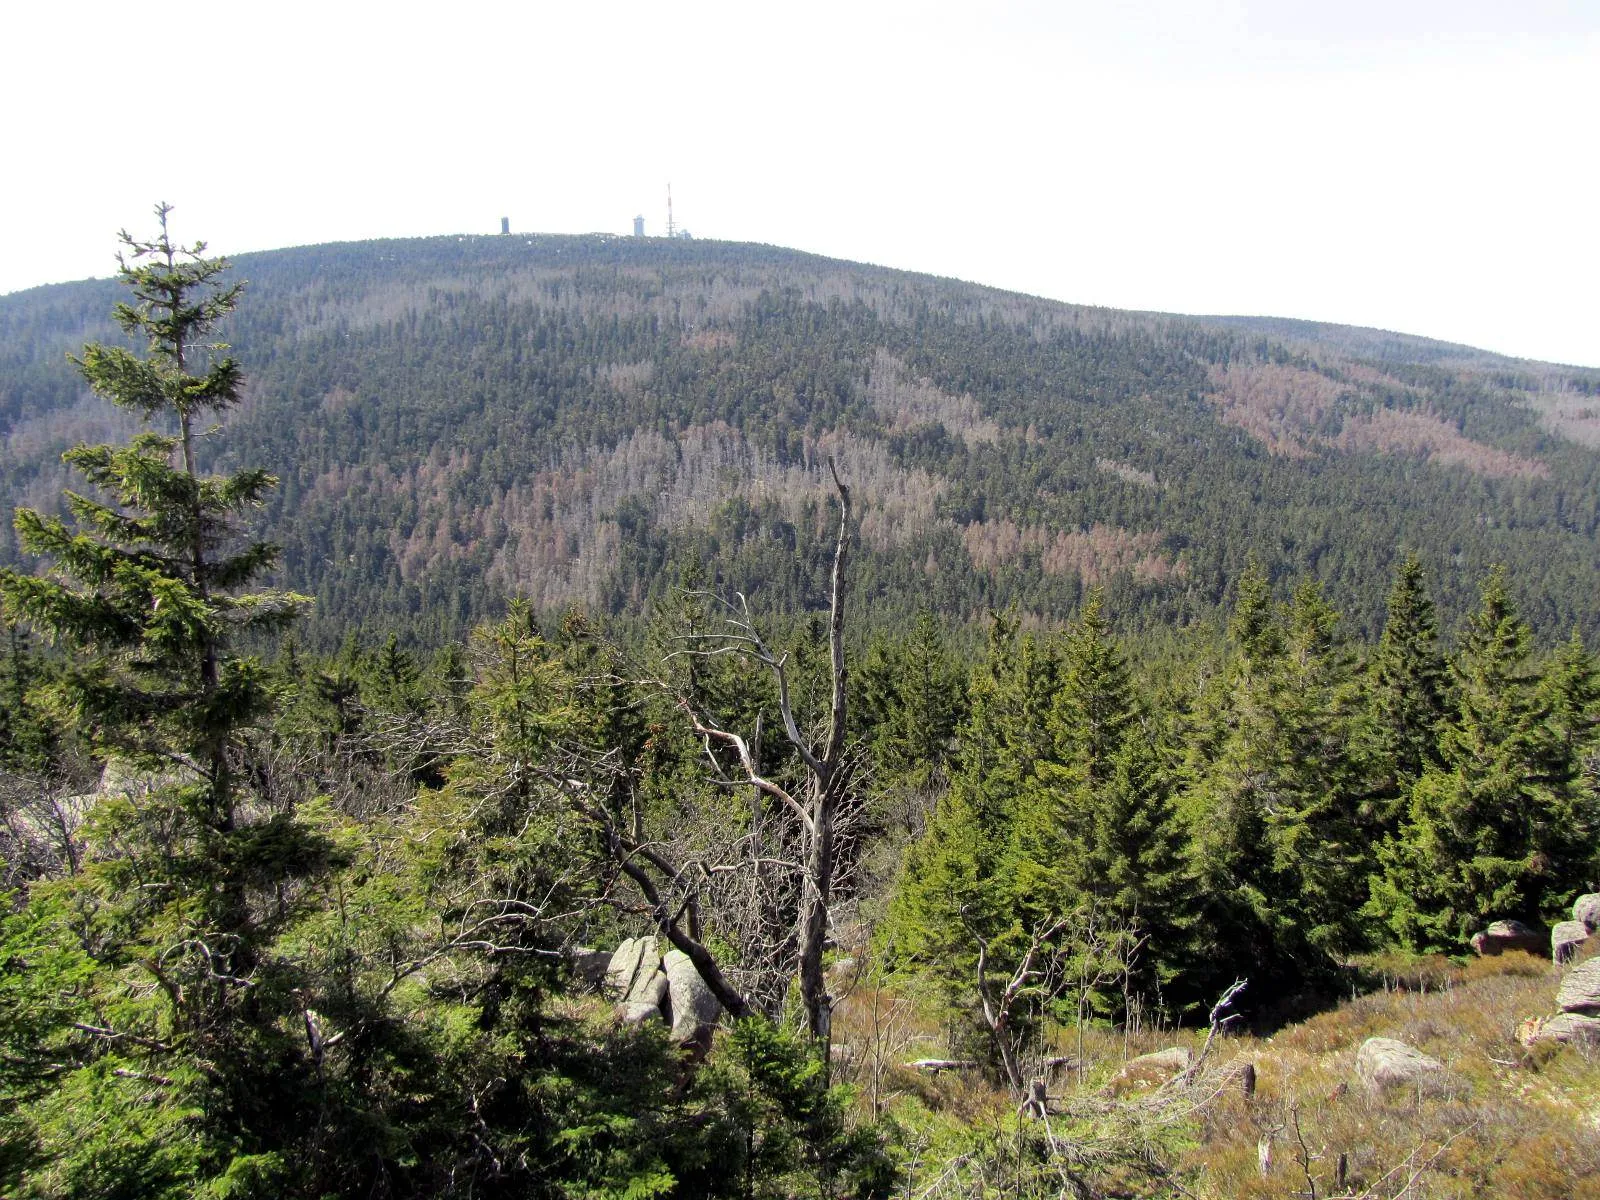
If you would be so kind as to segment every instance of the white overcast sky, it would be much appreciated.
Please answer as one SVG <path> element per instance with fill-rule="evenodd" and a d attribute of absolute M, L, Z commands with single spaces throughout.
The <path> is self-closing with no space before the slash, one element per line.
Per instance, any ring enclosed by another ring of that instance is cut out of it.
<path fill-rule="evenodd" d="M 1403 330 L 1533 358 L 1600 365 L 1600 0 L 1120 0 L 971 3 L 543 3 L 89 3 L 61 0 L 10 6 L 0 40 L 0 219 L 8 232 L 0 291 L 111 272 L 115 230 L 147 231 L 154 200 L 174 202 L 176 231 L 224 253 L 368 237 L 497 231 L 503 214 L 517 231 L 626 233 L 636 212 L 660 233 L 670 180 L 678 222 L 700 236 L 767 242 L 1092 304 L 1181 312 L 1286 315 Z"/>

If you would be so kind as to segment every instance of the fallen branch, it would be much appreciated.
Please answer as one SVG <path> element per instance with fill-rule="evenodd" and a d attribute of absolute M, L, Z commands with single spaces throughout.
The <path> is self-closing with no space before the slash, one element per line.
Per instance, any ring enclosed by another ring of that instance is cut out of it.
<path fill-rule="evenodd" d="M 1210 1053 L 1216 1036 L 1229 1022 L 1238 1019 L 1238 1014 L 1223 1016 L 1234 1000 L 1248 985 L 1248 979 L 1238 979 L 1225 990 L 1210 1011 L 1208 1033 L 1200 1054 L 1189 1068 L 1175 1079 L 1187 1085 L 1197 1077 Z"/>

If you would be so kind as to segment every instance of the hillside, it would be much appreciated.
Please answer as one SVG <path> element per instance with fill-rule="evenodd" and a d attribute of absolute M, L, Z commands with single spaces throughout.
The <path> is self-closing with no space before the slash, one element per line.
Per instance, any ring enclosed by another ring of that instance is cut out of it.
<path fill-rule="evenodd" d="M 0 576 L 0 1195 L 90 1198 L 841 1198 L 1600 1196 L 1594 1133 L 1600 1000 L 1600 661 L 1556 620 L 1593 621 L 1592 377 L 1369 331 L 1166 318 L 1073 308 L 770 250 L 597 239 L 483 240 L 285 252 L 248 261 L 259 302 L 227 330 L 254 377 L 213 341 L 240 300 L 221 263 L 174 247 L 162 205 L 153 242 L 125 236 L 131 304 L 114 310 L 148 354 L 93 343 L 76 364 L 113 414 L 60 381 L 61 348 L 96 332 L 100 284 L 48 290 L 10 303 L 8 479 L 71 519 L 18 509 L 15 543 L 41 560 Z M 61 440 L 109 436 L 64 458 L 103 497 L 47 494 Z M 1359 615 L 1384 591 L 1381 635 L 1356 637 L 1312 575 Z M 1476 596 L 1447 643 L 1433 594 Z M 177 429 L 128 437 L 123 411 L 162 413 Z M 279 589 L 274 544 L 238 536 L 245 520 L 291 542 Z M 747 589 L 724 607 L 690 580 Z"/>
<path fill-rule="evenodd" d="M 1186 319 L 1061 304 L 950 281 L 753 245 L 623 238 L 510 236 L 364 242 L 240 256 L 247 298 L 224 335 L 248 370 L 248 399 L 209 446 L 215 466 L 261 463 L 283 479 L 261 523 L 286 549 L 281 577 L 319 600 L 311 636 L 328 645 L 355 621 L 437 642 L 525 594 L 536 606 L 634 614 L 698 571 L 787 609 L 813 605 L 822 579 L 821 462 L 836 455 L 860 497 L 862 547 L 855 586 L 872 623 L 898 618 L 925 602 L 957 622 L 1006 604 L 1053 621 L 1075 612 L 1086 584 L 1105 584 L 1117 619 L 1135 628 L 1212 616 L 1252 553 L 1276 576 L 1314 575 L 1358 630 L 1376 629 L 1388 578 L 1405 549 L 1422 555 L 1448 623 L 1468 609 L 1488 565 L 1507 562 L 1529 618 L 1545 637 L 1600 627 L 1592 573 L 1600 539 L 1600 372 L 1510 360 L 1425 339 L 1302 322 L 1226 318 Z M 68 478 L 57 457 L 73 441 L 123 437 L 130 429 L 84 391 L 65 354 L 105 336 L 116 284 L 92 280 L 0 297 L 0 503 L 52 506 Z M 17 554 L 7 527 L 0 559 Z"/>
<path fill-rule="evenodd" d="M 1600 1154 L 1593 1144 L 1600 1063 L 1588 1047 L 1520 1044 L 1516 1032 L 1545 1008 L 1563 973 L 1547 961 L 1515 953 L 1459 965 L 1437 957 L 1371 971 L 1382 984 L 1265 1037 L 1243 1034 L 1217 1039 L 1204 1066 L 1187 1086 L 1162 1085 L 1175 1068 L 1159 1052 L 1187 1062 L 1205 1053 L 1205 1030 L 1091 1028 L 1080 1043 L 1068 1029 L 1040 1057 L 1048 1062 L 1054 1132 L 1071 1129 L 1077 1162 L 1102 1196 L 1174 1195 L 1226 1200 L 1302 1197 L 1593 1197 L 1600 1194 Z M 849 1079 L 914 1129 L 943 1131 L 963 1118 L 1003 1129 L 1015 1102 L 970 1072 L 930 1073 L 909 1066 L 940 1056 L 940 1032 L 910 998 L 878 988 L 869 979 L 849 979 L 840 1021 Z M 1414 1042 L 1446 1067 L 1446 1087 L 1373 1093 L 1361 1086 L 1356 1051 L 1371 1036 Z M 1061 1195 L 1059 1162 L 1028 1160 L 1025 1128 L 1002 1143 L 1018 1167 L 1008 1182 L 1023 1195 Z M 986 1164 L 937 1160 L 915 1179 L 934 1196 L 980 1194 Z"/>

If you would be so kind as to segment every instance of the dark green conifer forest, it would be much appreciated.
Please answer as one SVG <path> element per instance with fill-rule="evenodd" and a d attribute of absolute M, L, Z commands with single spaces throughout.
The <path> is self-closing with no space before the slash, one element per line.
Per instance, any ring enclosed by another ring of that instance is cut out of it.
<path fill-rule="evenodd" d="M 579 239 L 448 240 L 283 252 L 230 264 L 173 239 L 166 204 L 149 239 L 124 235 L 119 281 L 0 298 L 6 490 L 18 503 L 0 589 L 0 1195 L 23 1197 L 853 1197 L 1213 1195 L 1203 1101 L 1157 1104 L 1201 1078 L 1214 1038 L 1275 1031 L 1382 985 L 1393 965 L 1456 956 L 1493 920 L 1549 928 L 1600 884 L 1600 675 L 1595 662 L 1596 457 L 1581 403 L 1600 377 L 1425 342 L 1076 309 L 761 248 Z M 1062 1064 L 1084 1089 L 1115 1038 L 1207 1030 L 1200 1061 L 1143 1105 L 1059 1100 Z"/>

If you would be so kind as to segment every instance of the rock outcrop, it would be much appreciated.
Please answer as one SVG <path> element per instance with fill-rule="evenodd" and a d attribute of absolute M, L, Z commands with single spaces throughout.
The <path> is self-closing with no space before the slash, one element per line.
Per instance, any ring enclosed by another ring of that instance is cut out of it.
<path fill-rule="evenodd" d="M 1564 1012 L 1553 1016 L 1530 1018 L 1519 1027 L 1517 1039 L 1528 1048 L 1541 1044 L 1573 1044 L 1589 1046 L 1600 1045 L 1600 1018 L 1580 1013 Z"/>
<path fill-rule="evenodd" d="M 642 970 L 636 978 L 632 989 L 620 1005 L 621 1020 L 629 1024 L 640 1024 L 650 1019 L 669 1020 L 668 994 L 669 988 L 667 977 L 658 960 L 653 971 L 647 973 Z"/>
<path fill-rule="evenodd" d="M 1520 950 L 1541 956 L 1546 950 L 1546 938 L 1541 932 L 1517 920 L 1500 920 L 1490 924 L 1487 929 L 1472 936 L 1470 943 L 1474 951 L 1481 956 L 1497 956 L 1509 950 Z"/>
<path fill-rule="evenodd" d="M 648 960 L 651 973 L 659 966 L 659 957 L 655 951 L 655 939 L 651 937 L 625 939 L 611 956 L 605 979 L 605 988 L 608 995 L 617 1002 L 625 1002 L 634 989 L 637 978 Z"/>
<path fill-rule="evenodd" d="M 1583 924 L 1592 933 L 1600 929 L 1600 893 L 1591 893 L 1580 896 L 1574 903 L 1572 910 L 1573 919 Z"/>
<path fill-rule="evenodd" d="M 1109 1090 L 1116 1094 L 1158 1086 L 1167 1082 L 1192 1067 L 1195 1053 L 1187 1047 L 1174 1046 L 1131 1059 L 1108 1084 Z"/>
<path fill-rule="evenodd" d="M 709 1048 L 711 1036 L 723 1008 L 686 955 L 674 948 L 660 954 L 656 937 L 625 939 L 611 956 L 605 974 L 605 991 L 616 1003 L 619 1017 L 628 1024 L 640 1024 L 655 1017 L 670 1025 L 672 1041 L 680 1045 Z"/>
<path fill-rule="evenodd" d="M 1589 938 L 1591 930 L 1583 923 L 1577 920 L 1560 922 L 1554 927 L 1551 934 L 1551 949 L 1553 961 L 1558 964 L 1565 964 L 1571 962 L 1584 942 Z"/>
<path fill-rule="evenodd" d="M 1557 1006 L 1564 1012 L 1573 1013 L 1600 1014 L 1600 959 L 1591 959 L 1570 970 L 1563 979 L 1556 994 Z"/>
<path fill-rule="evenodd" d="M 1378 1096 L 1399 1090 L 1418 1091 L 1424 1094 L 1435 1094 L 1448 1089 L 1450 1076 L 1440 1061 L 1399 1040 L 1379 1037 L 1366 1039 L 1359 1049 L 1355 1066 L 1357 1078 L 1370 1095 Z"/>
<path fill-rule="evenodd" d="M 711 1035 L 722 1012 L 722 1006 L 686 955 L 675 949 L 667 952 L 663 960 L 665 976 L 668 984 L 671 1018 L 671 1040 L 677 1044 L 709 1048 Z"/>

